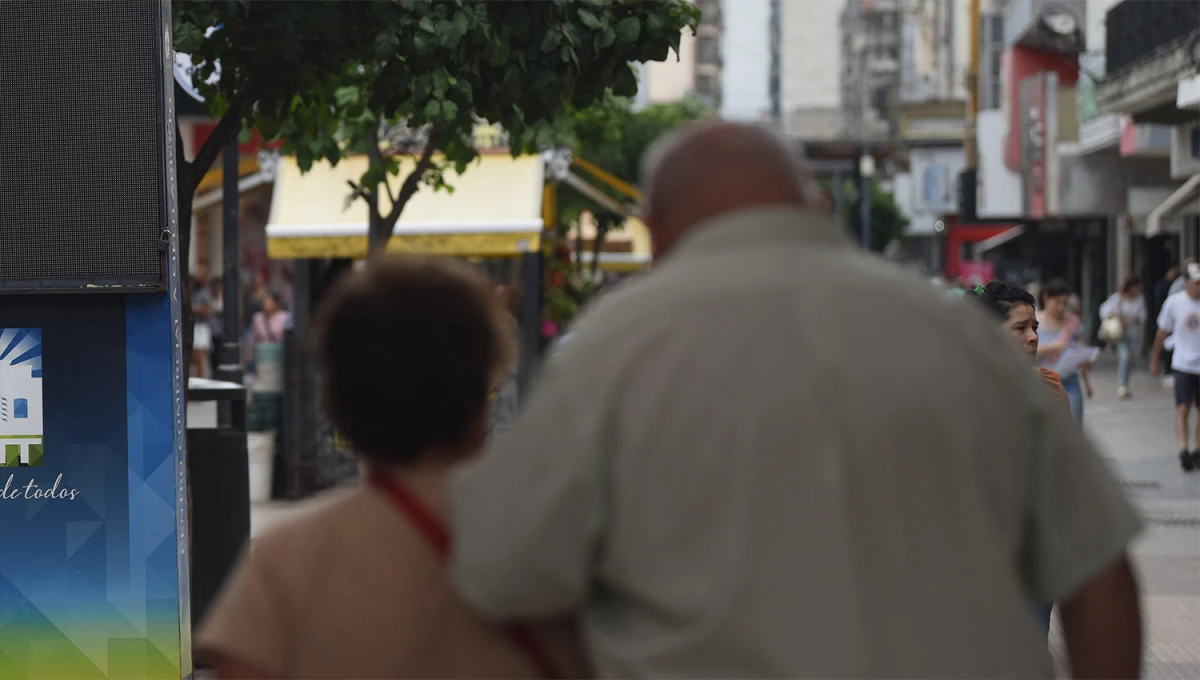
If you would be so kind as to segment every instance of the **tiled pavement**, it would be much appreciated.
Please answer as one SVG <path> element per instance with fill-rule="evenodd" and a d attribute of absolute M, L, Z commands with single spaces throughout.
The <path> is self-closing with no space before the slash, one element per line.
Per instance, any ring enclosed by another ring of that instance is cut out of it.
<path fill-rule="evenodd" d="M 1135 373 L 1131 383 L 1135 399 L 1123 402 L 1116 399 L 1116 374 L 1110 360 L 1103 362 L 1092 378 L 1095 396 L 1085 407 L 1085 426 L 1122 479 L 1146 521 L 1146 529 L 1132 550 L 1142 589 L 1146 648 L 1143 677 L 1153 680 L 1200 679 L 1200 473 L 1185 474 L 1179 469 L 1173 427 L 1173 393 L 1146 373 Z"/>

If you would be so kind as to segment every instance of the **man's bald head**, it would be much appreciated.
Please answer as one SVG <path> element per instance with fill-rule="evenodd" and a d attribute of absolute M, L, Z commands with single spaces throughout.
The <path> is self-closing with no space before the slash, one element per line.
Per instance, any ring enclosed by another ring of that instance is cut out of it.
<path fill-rule="evenodd" d="M 661 255 L 694 226 L 715 217 L 740 210 L 765 207 L 819 208 L 819 189 L 802 163 L 776 134 L 755 126 L 722 122 L 704 122 L 685 126 L 663 136 L 653 144 L 644 157 L 641 171 L 645 197 L 643 214 L 654 238 L 656 253 Z"/>

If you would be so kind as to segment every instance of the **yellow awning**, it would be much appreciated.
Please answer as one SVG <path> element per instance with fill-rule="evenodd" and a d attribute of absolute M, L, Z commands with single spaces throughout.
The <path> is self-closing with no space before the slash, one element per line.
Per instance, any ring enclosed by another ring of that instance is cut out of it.
<path fill-rule="evenodd" d="M 621 273 L 637 271 L 648 267 L 652 260 L 652 252 L 651 241 L 648 229 L 640 219 L 630 217 L 624 222 L 621 229 L 610 232 L 606 238 L 611 242 L 629 242 L 631 246 L 630 252 L 600 252 L 598 269 Z M 589 266 L 593 257 L 593 253 L 589 250 L 583 253 L 583 262 Z M 577 261 L 577 256 L 573 254 L 573 261 Z"/>
<path fill-rule="evenodd" d="M 543 186 L 543 162 L 537 155 L 514 158 L 506 154 L 481 155 L 461 176 L 449 170 L 444 177 L 454 192 L 436 192 L 423 185 L 406 205 L 388 246 L 388 251 L 450 256 L 507 257 L 538 250 L 542 230 L 541 205 Z M 368 208 L 362 199 L 346 200 L 351 193 L 348 181 L 358 181 L 368 166 L 366 157 L 344 158 L 336 167 L 321 162 L 302 174 L 294 158 L 282 159 L 276 175 L 271 214 L 267 227 L 268 255 L 276 259 L 359 258 L 367 255 Z M 412 167 L 414 160 L 408 160 L 402 165 L 401 178 Z M 385 213 L 391 206 L 386 199 L 381 207 Z"/>
<path fill-rule="evenodd" d="M 223 178 L 223 167 L 219 165 L 208 171 L 201 180 L 196 190 L 196 195 L 200 195 L 210 190 L 218 189 L 222 186 Z M 257 157 L 241 159 L 238 167 L 239 177 L 244 177 L 259 171 L 259 166 Z"/>

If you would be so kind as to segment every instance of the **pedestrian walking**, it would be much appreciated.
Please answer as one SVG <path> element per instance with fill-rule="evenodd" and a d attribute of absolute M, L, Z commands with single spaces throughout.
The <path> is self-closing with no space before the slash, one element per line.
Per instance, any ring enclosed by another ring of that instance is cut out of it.
<path fill-rule="evenodd" d="M 210 378 L 210 353 L 214 350 L 212 323 L 214 313 L 212 296 L 208 288 L 207 267 L 201 266 L 190 282 L 190 300 L 193 316 L 193 342 L 191 362 L 191 377 Z"/>
<path fill-rule="evenodd" d="M 993 281 L 985 285 L 977 286 L 970 294 L 978 300 L 984 308 L 1000 319 L 1002 330 L 1012 338 L 1032 362 L 1036 362 L 1039 342 L 1038 322 L 1036 315 L 1036 300 L 1030 292 L 1018 285 L 1007 281 Z M 1069 408 L 1070 402 L 1059 375 L 1050 368 L 1034 368 L 1038 376 L 1063 405 Z M 1047 603 L 1039 609 L 1039 616 L 1045 630 L 1049 632 L 1052 615 L 1053 603 Z"/>
<path fill-rule="evenodd" d="M 1141 354 L 1142 340 L 1146 318 L 1146 307 L 1140 278 L 1135 275 L 1126 278 L 1120 289 L 1101 305 L 1099 310 L 1102 321 L 1102 339 L 1113 345 L 1118 352 L 1118 396 L 1122 399 L 1132 398 L 1129 382 L 1133 363 Z"/>
<path fill-rule="evenodd" d="M 578 319 L 572 340 L 552 354 L 514 429 L 457 475 L 451 494 L 456 584 L 469 605 L 489 617 L 532 619 L 578 614 L 596 673 L 609 678 L 1055 677 L 1036 607 L 1059 601 L 1073 671 L 1081 677 L 1135 677 L 1140 657 L 1137 587 L 1124 552 L 1140 521 L 1078 426 L 995 328 L 963 312 L 963 304 L 851 245 L 841 227 L 814 209 L 812 175 L 773 134 L 757 127 L 715 122 L 684 127 L 655 144 L 646 158 L 643 210 L 656 253 L 654 270 L 598 301 Z"/>
<path fill-rule="evenodd" d="M 210 315 L 208 321 L 212 336 L 211 341 L 212 349 L 210 353 L 210 365 L 213 376 L 217 376 L 222 359 L 222 350 L 225 341 L 224 316 L 223 280 L 219 277 L 214 277 L 209 281 Z"/>
<path fill-rule="evenodd" d="M 477 451 L 487 435 L 488 390 L 501 375 L 509 352 L 492 294 L 483 278 L 464 264 L 446 260 L 403 258 L 374 260 L 364 272 L 348 273 L 323 304 L 317 325 L 325 404 L 335 428 L 362 458 L 367 475 L 363 486 L 331 492 L 304 514 L 259 536 L 240 561 L 198 635 L 198 650 L 222 678 L 505 678 L 580 677 L 585 671 L 569 627 L 500 626 L 483 621 L 467 609 L 454 592 L 445 561 L 444 482 L 451 465 Z"/>
<path fill-rule="evenodd" d="M 1156 283 L 1153 292 L 1153 305 L 1148 318 L 1155 322 L 1152 334 L 1157 335 L 1157 319 L 1167 299 L 1171 295 L 1171 290 L 1177 281 L 1181 281 L 1181 269 L 1179 265 L 1173 263 L 1168 269 L 1164 277 Z M 1173 350 L 1173 342 L 1164 347 L 1164 365 L 1169 367 L 1171 363 L 1171 357 Z M 1173 379 L 1169 374 L 1163 378 L 1163 386 L 1169 388 L 1173 387 Z"/>
<path fill-rule="evenodd" d="M 255 362 L 257 346 L 261 344 L 282 344 L 285 338 L 285 334 L 290 320 L 290 314 L 284 307 L 280 296 L 273 291 L 267 290 L 262 297 L 262 309 L 256 313 L 252 319 L 247 349 L 251 362 Z"/>
<path fill-rule="evenodd" d="M 1036 362 L 1039 343 L 1039 326 L 1036 314 L 1036 299 L 1028 290 L 1014 283 L 1006 281 L 992 281 L 986 285 L 979 285 L 969 294 L 979 301 L 985 309 L 1001 319 L 1001 329 L 1015 340 L 1024 353 L 1028 355 L 1031 362 Z M 1058 373 L 1048 368 L 1036 367 L 1035 371 L 1050 390 L 1063 404 L 1069 406 L 1069 398 Z"/>
<path fill-rule="evenodd" d="M 1161 354 L 1169 335 L 1175 340 L 1171 365 L 1174 376 L 1176 411 L 1175 431 L 1180 448 L 1179 458 L 1182 469 L 1189 472 L 1200 466 L 1200 415 L 1196 424 L 1196 449 L 1189 446 L 1189 419 L 1192 408 L 1200 409 L 1200 264 L 1190 263 L 1185 274 L 1185 290 L 1169 297 L 1159 315 L 1157 332 L 1150 365 L 1152 374 L 1159 375 L 1162 369 Z"/>
<path fill-rule="evenodd" d="M 1066 350 L 1080 347 L 1082 343 L 1082 322 L 1078 316 L 1069 312 L 1068 308 L 1071 291 L 1068 285 L 1060 279 L 1052 279 L 1040 291 L 1040 312 L 1038 316 L 1040 340 L 1037 365 L 1043 367 L 1057 366 Z M 1084 399 L 1092 397 L 1092 391 L 1086 375 L 1087 365 L 1069 364 L 1060 371 L 1062 382 L 1070 400 L 1072 414 L 1082 424 L 1084 409 Z"/>
<path fill-rule="evenodd" d="M 1186 276 L 1181 275 L 1173 281 L 1168 291 L 1168 297 L 1184 292 L 1187 280 Z M 1195 257 L 1189 257 L 1184 260 L 1181 272 L 1185 274 L 1193 264 L 1200 263 Z"/>

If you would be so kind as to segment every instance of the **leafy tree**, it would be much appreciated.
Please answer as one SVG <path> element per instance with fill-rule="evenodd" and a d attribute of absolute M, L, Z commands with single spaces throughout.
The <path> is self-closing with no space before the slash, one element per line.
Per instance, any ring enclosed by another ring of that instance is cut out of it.
<path fill-rule="evenodd" d="M 176 46 L 197 60 L 199 88 L 221 119 L 213 136 L 199 152 L 184 186 L 194 188 L 203 169 L 246 120 L 267 139 L 281 137 L 303 169 L 322 159 L 335 164 L 347 153 L 364 152 L 374 161 L 353 190 L 373 207 L 372 247 L 386 243 L 405 205 L 422 183 L 443 188 L 442 170 L 452 167 L 461 173 L 476 156 L 471 132 L 480 119 L 503 126 L 512 136 L 514 153 L 532 147 L 537 126 L 559 114 L 567 103 L 586 107 L 610 89 L 625 96 L 636 93 L 636 79 L 630 63 L 665 59 L 678 45 L 682 30 L 695 27 L 699 11 L 685 0 L 594 0 L 538 2 L 488 2 L 483 0 L 331 2 L 327 1 L 256 2 L 183 0 L 175 5 Z M 401 158 L 419 151 L 415 167 L 403 168 Z M 219 61 L 221 78 L 213 85 L 204 84 Z M 206 39 L 203 31 L 216 24 L 221 28 Z"/>
<path fill-rule="evenodd" d="M 198 68 L 193 79 L 218 124 L 191 162 L 183 162 L 182 139 L 177 139 L 180 224 L 189 225 L 194 191 L 221 151 L 244 127 L 253 126 L 266 138 L 282 138 L 304 169 L 321 159 L 336 163 L 348 152 L 366 152 L 371 158 L 370 168 L 352 190 L 371 206 L 371 244 L 377 248 L 387 241 L 405 205 L 422 183 L 444 188 L 442 171 L 450 166 L 461 172 L 476 157 L 470 134 L 479 118 L 501 125 L 512 134 L 514 154 L 534 145 L 536 127 L 558 116 L 568 103 L 582 108 L 601 98 L 608 89 L 625 96 L 636 93 L 636 80 L 630 63 L 664 59 L 678 46 L 682 30 L 695 27 L 700 12 L 686 0 L 555 0 L 544 2 L 495 2 L 483 0 L 374 0 L 368 1 L 296 0 L 261 2 L 242 0 L 177 0 L 173 5 L 175 48 L 191 55 Z M 188 228 L 181 229 L 180 251 L 186 263 L 190 246 Z M 414 168 L 402 168 L 400 156 L 419 151 Z M 187 311 L 184 335 L 190 346 L 190 315 Z"/>
<path fill-rule="evenodd" d="M 909 222 L 896 204 L 892 195 L 884 192 L 880 188 L 878 182 L 874 181 L 871 185 L 871 206 L 870 210 L 871 222 L 870 247 L 873 252 L 882 252 L 893 242 L 902 240 Z M 852 237 L 857 241 L 861 240 L 861 214 L 858 199 L 842 201 L 842 215 L 836 216 L 841 223 L 847 225 Z M 843 196 L 856 197 L 861 185 L 853 180 L 846 180 L 843 185 Z M 834 188 L 831 182 L 824 182 L 825 189 L 832 194 Z"/>
<path fill-rule="evenodd" d="M 661 135 L 685 123 L 707 117 L 711 113 L 702 102 L 692 97 L 676 102 L 656 104 L 636 109 L 631 100 L 608 93 L 601 101 L 592 106 L 571 112 L 559 134 L 559 143 L 569 147 L 573 153 L 605 171 L 631 184 L 638 180 L 639 164 L 648 147 Z M 624 223 L 624 217 L 604 209 L 571 187 L 564 185 L 559 192 L 560 219 L 563 224 L 577 223 L 584 212 L 591 212 L 596 221 L 597 231 L 593 244 L 592 275 L 596 272 L 604 242 L 609 232 Z M 595 187 L 619 203 L 628 203 L 630 198 L 602 182 L 594 182 Z M 575 250 L 582 252 L 582 235 Z"/>

